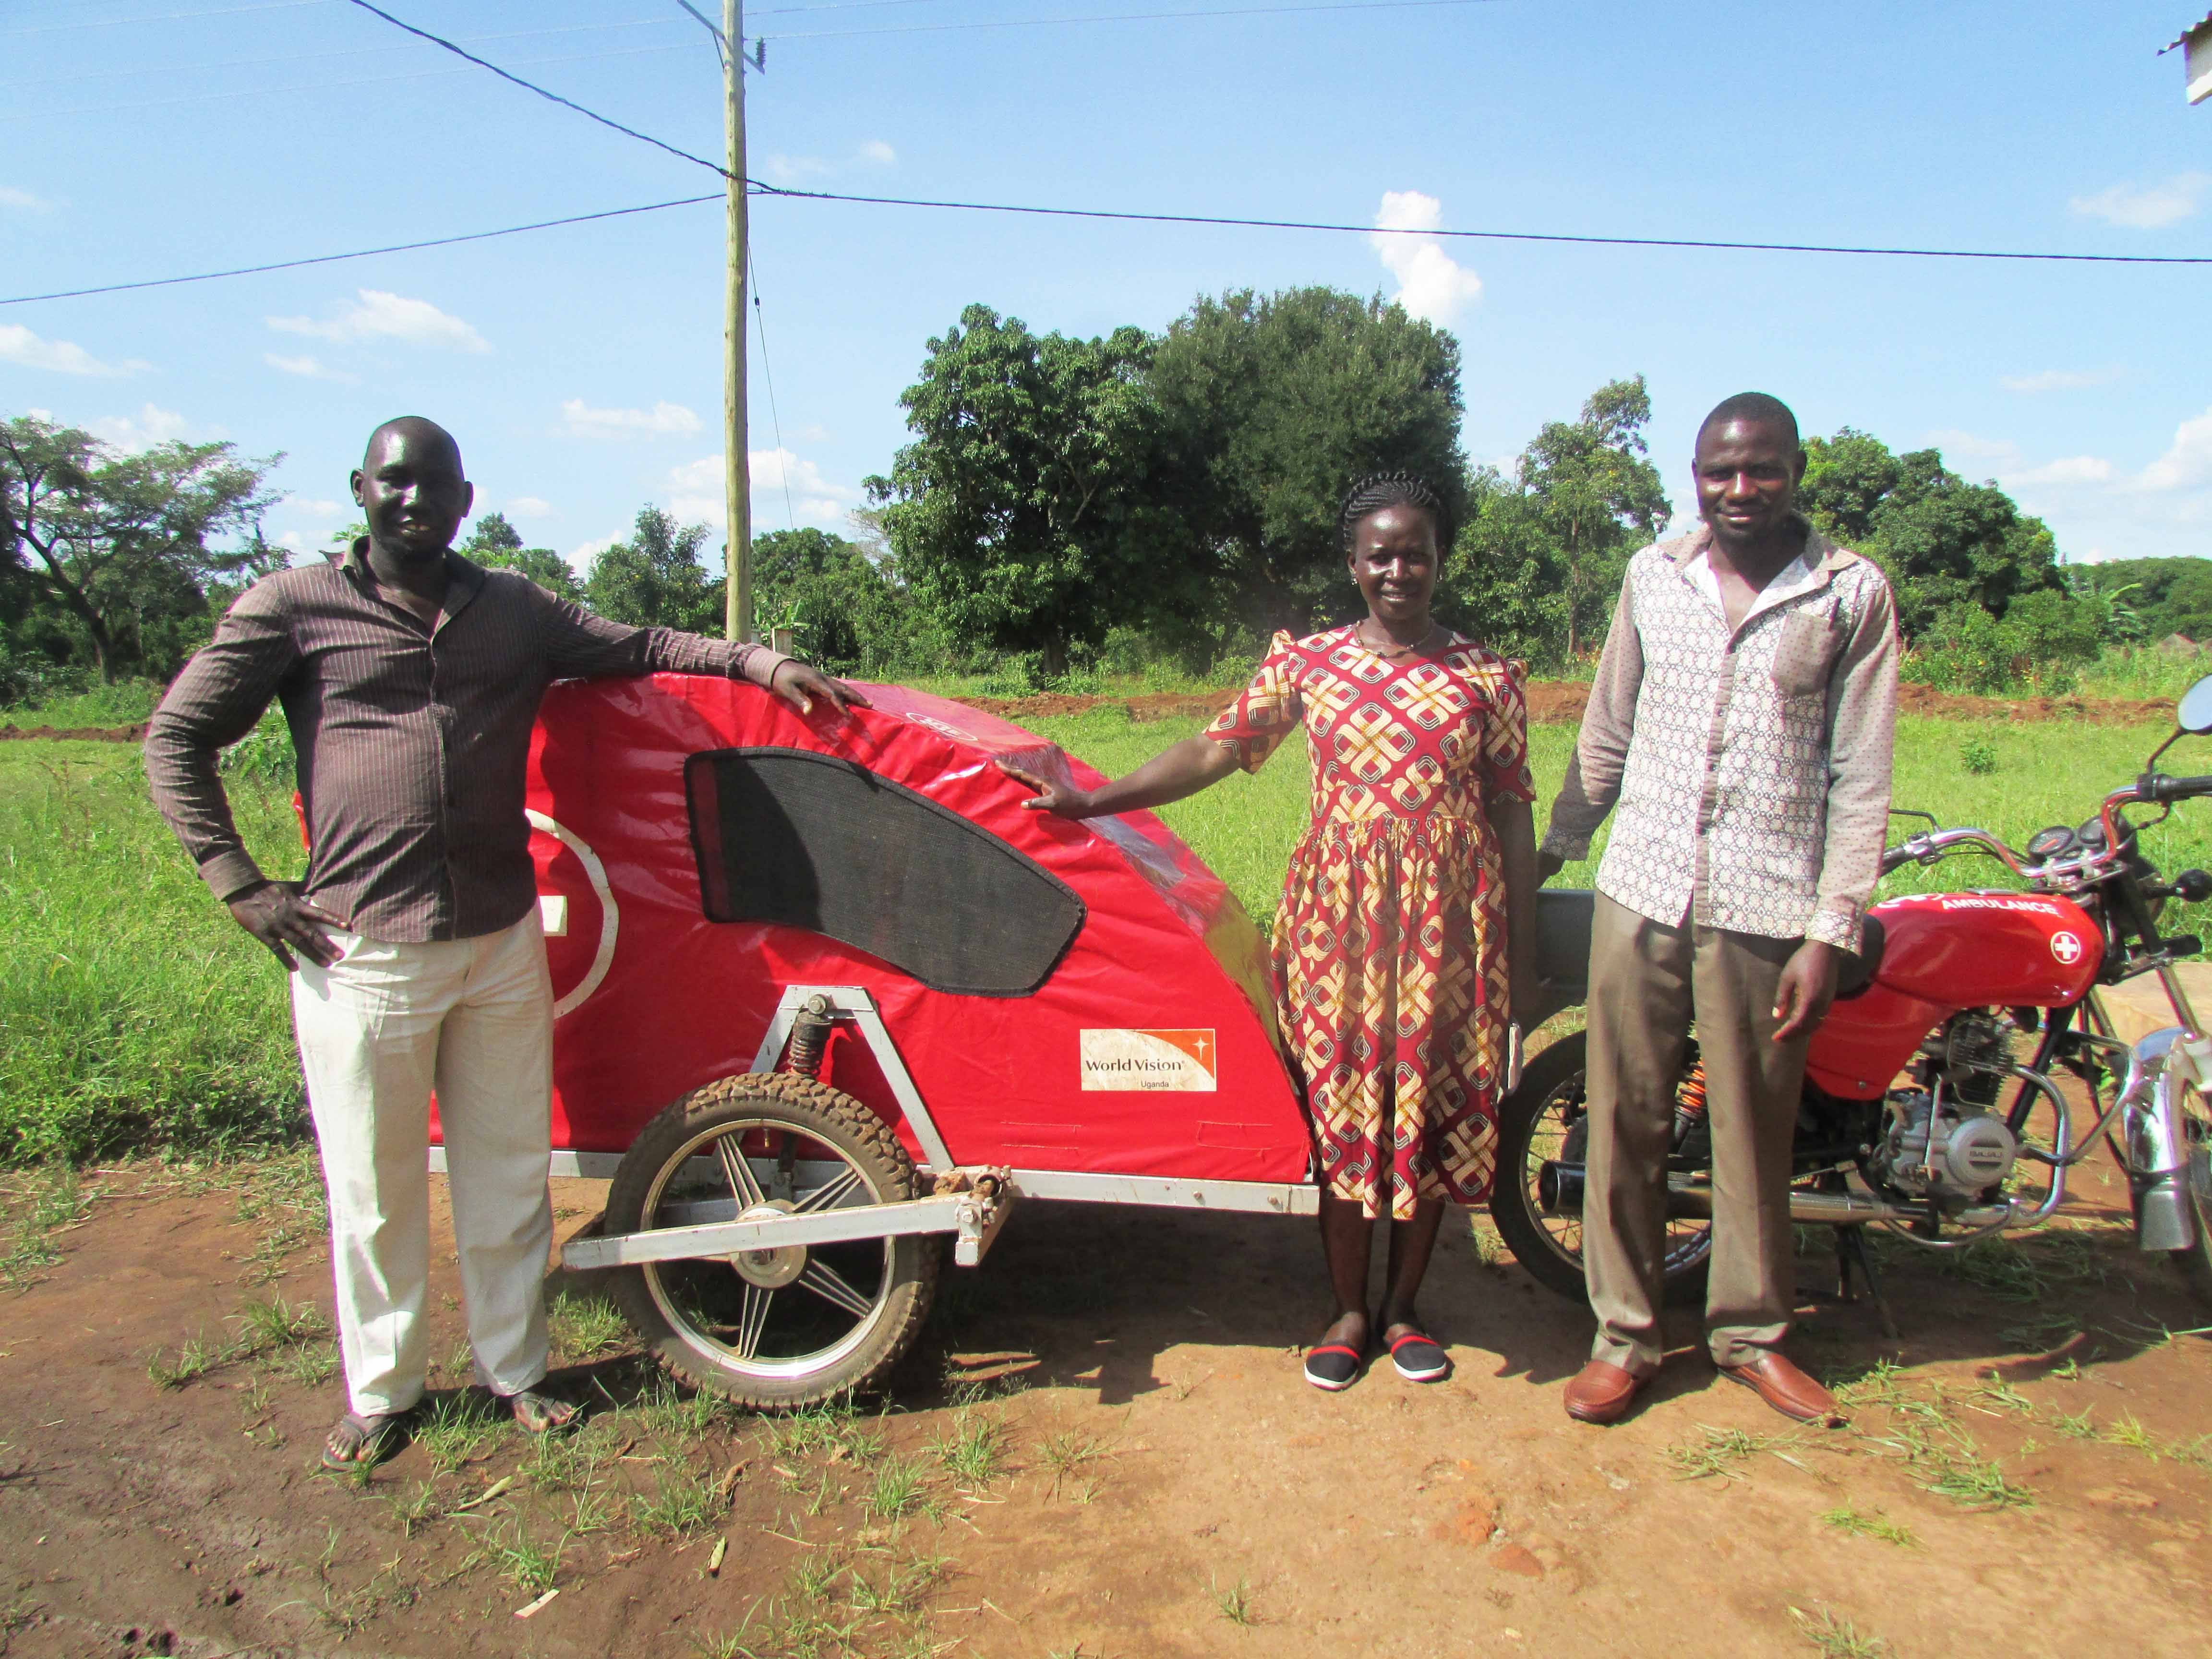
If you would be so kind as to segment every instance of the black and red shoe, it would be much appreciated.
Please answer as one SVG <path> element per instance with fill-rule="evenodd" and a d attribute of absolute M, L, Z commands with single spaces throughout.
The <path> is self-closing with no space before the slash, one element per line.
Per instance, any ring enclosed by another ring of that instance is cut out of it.
<path fill-rule="evenodd" d="M 1359 1378 L 1365 1357 L 1360 1350 L 1342 1343 L 1322 1343 L 1308 1350 L 1304 1366 L 1305 1379 L 1315 1387 L 1334 1393 L 1346 1389 Z"/>
<path fill-rule="evenodd" d="M 1425 1334 L 1410 1330 L 1389 1344 L 1389 1352 L 1398 1373 L 1408 1381 L 1425 1383 L 1443 1381 L 1450 1375 L 1451 1364 L 1443 1347 Z"/>

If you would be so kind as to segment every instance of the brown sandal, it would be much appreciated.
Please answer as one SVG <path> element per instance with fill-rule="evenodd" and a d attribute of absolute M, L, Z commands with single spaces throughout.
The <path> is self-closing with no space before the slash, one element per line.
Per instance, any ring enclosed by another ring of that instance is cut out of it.
<path fill-rule="evenodd" d="M 348 1473 L 374 1467 L 391 1454 L 409 1413 L 362 1413 L 349 1411 L 337 1424 L 325 1441 L 320 1457 L 321 1468 L 336 1472 Z"/>
<path fill-rule="evenodd" d="M 533 1437 L 566 1432 L 578 1425 L 582 1415 L 581 1406 L 542 1391 L 526 1389 L 507 1397 L 517 1425 Z"/>

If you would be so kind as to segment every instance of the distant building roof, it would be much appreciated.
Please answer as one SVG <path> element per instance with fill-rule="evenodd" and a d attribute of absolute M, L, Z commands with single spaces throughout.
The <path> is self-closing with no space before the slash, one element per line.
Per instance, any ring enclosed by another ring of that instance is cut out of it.
<path fill-rule="evenodd" d="M 2185 58 L 2185 90 L 2189 103 L 2195 104 L 2212 96 L 2212 12 L 2208 12 L 2204 17 L 2185 28 L 2180 35 L 2160 49 L 2159 56 L 2179 48 L 2186 48 Z"/>

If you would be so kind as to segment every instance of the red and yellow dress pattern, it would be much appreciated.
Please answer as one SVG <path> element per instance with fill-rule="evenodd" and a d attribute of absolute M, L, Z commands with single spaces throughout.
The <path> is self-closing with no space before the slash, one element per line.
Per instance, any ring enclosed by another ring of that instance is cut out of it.
<path fill-rule="evenodd" d="M 1206 731 L 1255 772 L 1299 723 L 1306 727 L 1312 771 L 1312 823 L 1291 857 L 1271 948 L 1281 1029 L 1304 1078 L 1322 1176 L 1332 1195 L 1359 1201 L 1365 1215 L 1409 1218 L 1419 1198 L 1471 1205 L 1486 1200 L 1492 1182 L 1509 1008 L 1505 891 L 1500 852 L 1485 809 L 1487 800 L 1532 800 L 1522 667 L 1452 632 L 1438 646 L 1400 658 L 1377 654 L 1349 626 L 1297 641 L 1279 632 L 1249 687 Z"/>

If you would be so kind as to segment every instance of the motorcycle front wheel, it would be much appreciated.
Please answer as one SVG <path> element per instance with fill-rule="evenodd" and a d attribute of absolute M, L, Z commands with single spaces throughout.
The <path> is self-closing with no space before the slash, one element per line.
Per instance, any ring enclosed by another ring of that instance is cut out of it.
<path fill-rule="evenodd" d="M 1527 1064 L 1519 1087 L 1500 1105 L 1498 1158 L 1491 1205 L 1493 1221 L 1516 1260 L 1539 1282 L 1566 1297 L 1586 1298 L 1580 1212 L 1547 1212 L 1542 1196 L 1544 1165 L 1552 1162 L 1579 1168 L 1587 1162 L 1586 1034 L 1578 1031 L 1552 1044 Z M 1704 1305 L 1711 1247 L 1711 1223 L 1704 1220 L 1670 1219 L 1668 1223 L 1662 1296 L 1668 1305 Z"/>

